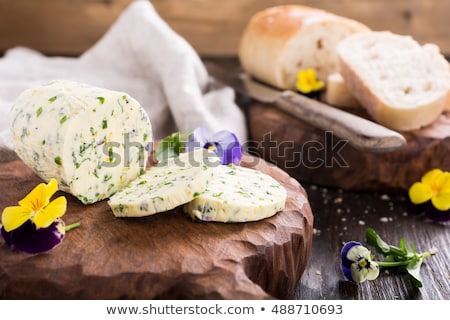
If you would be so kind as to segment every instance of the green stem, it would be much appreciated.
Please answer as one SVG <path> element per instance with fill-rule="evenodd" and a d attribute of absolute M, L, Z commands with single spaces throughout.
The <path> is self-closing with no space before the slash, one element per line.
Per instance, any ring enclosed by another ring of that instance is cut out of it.
<path fill-rule="evenodd" d="M 416 256 L 403 261 L 372 261 L 376 263 L 381 267 L 386 267 L 384 268 L 392 267 L 396 267 L 408 265 L 413 259 L 418 259 L 416 260 L 428 258 L 432 255 L 431 254 L 430 252 L 424 252 L 424 253 L 417 255 Z"/>
<path fill-rule="evenodd" d="M 381 267 L 395 267 L 407 265 L 409 264 L 411 260 L 406 260 L 404 261 L 372 261 L 376 263 Z"/>
<path fill-rule="evenodd" d="M 75 222 L 77 223 L 73 223 L 69 225 L 65 226 L 65 230 L 66 232 L 76 228 L 80 226 L 80 222 Z"/>

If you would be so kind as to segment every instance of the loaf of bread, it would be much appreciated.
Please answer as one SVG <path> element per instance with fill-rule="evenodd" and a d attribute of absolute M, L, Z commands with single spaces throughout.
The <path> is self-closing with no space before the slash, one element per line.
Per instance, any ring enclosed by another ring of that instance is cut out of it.
<path fill-rule="evenodd" d="M 315 68 L 319 80 L 326 81 L 329 74 L 338 71 L 338 61 L 336 50 L 338 42 L 352 34 L 364 31 L 370 31 L 368 27 L 356 21 L 335 15 L 325 11 L 299 5 L 284 5 L 266 9 L 257 13 L 251 18 L 242 35 L 238 53 L 242 68 L 256 78 L 281 89 L 295 89 L 298 70 Z"/>
<path fill-rule="evenodd" d="M 450 75 L 449 64 L 439 52 L 436 46 L 430 45 L 422 46 L 409 36 L 398 35 L 387 31 L 381 32 L 366 32 L 353 35 L 340 42 L 338 46 L 338 53 L 340 64 L 340 72 L 349 90 L 376 121 L 390 128 L 400 131 L 407 131 L 417 129 L 427 125 L 436 120 L 446 107 L 450 85 Z"/>

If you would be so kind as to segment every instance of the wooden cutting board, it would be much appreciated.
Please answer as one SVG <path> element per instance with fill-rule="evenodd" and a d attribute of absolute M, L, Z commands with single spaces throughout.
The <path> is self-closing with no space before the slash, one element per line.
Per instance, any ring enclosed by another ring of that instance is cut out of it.
<path fill-rule="evenodd" d="M 195 222 L 186 217 L 180 209 L 143 218 L 115 218 L 105 201 L 87 206 L 68 194 L 68 210 L 62 219 L 68 224 L 79 221 L 82 226 L 68 232 L 61 245 L 46 254 L 32 255 L 11 251 L 0 237 L 0 299 L 255 299 L 290 298 L 303 272 L 311 250 L 313 215 L 305 192 L 301 185 L 283 171 L 257 158 L 246 156 L 242 161 L 244 166 L 252 167 L 270 175 L 280 182 L 289 192 L 285 210 L 270 218 L 257 222 L 232 224 Z M 41 181 L 31 170 L 9 153 L 2 150 L 0 168 L 0 209 L 13 205 Z"/>
<path fill-rule="evenodd" d="M 385 153 L 375 153 L 360 151 L 331 134 L 316 128 L 277 109 L 273 106 L 254 102 L 250 102 L 247 109 L 250 135 L 251 140 L 254 144 L 254 149 L 259 153 L 261 157 L 283 169 L 302 183 L 312 184 L 328 187 L 337 187 L 345 190 L 393 192 L 407 190 L 415 181 L 419 181 L 424 173 L 435 168 L 450 170 L 450 112 L 442 115 L 435 123 L 423 129 L 401 134 L 407 139 L 407 146 L 401 150 Z M 352 112 L 368 119 L 371 118 L 361 110 L 352 110 Z"/>

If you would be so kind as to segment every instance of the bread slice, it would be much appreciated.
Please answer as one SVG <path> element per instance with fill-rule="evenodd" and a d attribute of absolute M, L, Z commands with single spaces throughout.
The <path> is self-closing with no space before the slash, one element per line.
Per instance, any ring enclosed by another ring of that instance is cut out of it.
<path fill-rule="evenodd" d="M 409 36 L 398 35 L 387 31 L 361 33 L 345 38 L 338 46 L 338 53 L 340 64 L 340 71 L 349 90 L 376 121 L 390 128 L 400 131 L 409 131 L 428 125 L 438 118 L 448 103 L 448 93 L 450 89 L 450 73 L 449 64 L 439 52 L 436 46 L 422 46 Z"/>
<path fill-rule="evenodd" d="M 350 108 L 361 108 L 361 106 L 356 98 L 352 94 L 349 90 L 345 82 L 340 73 L 336 72 L 329 75 L 326 82 L 326 88 L 325 92 L 321 95 L 321 100 L 328 104 L 341 108 L 345 109 Z"/>
<path fill-rule="evenodd" d="M 268 8 L 255 14 L 250 20 L 241 37 L 238 55 L 242 68 L 256 78 L 281 89 L 295 89 L 298 70 L 315 68 L 319 80 L 326 81 L 328 74 L 338 71 L 338 60 L 336 52 L 336 46 L 339 41 L 354 33 L 365 31 L 370 31 L 368 27 L 356 21 L 335 15 L 331 13 L 321 10 L 299 5 L 285 5 Z"/>

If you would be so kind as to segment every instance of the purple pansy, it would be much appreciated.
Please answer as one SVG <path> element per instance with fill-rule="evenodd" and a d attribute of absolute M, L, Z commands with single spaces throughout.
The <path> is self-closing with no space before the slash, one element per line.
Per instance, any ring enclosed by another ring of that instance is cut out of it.
<path fill-rule="evenodd" d="M 378 264 L 372 261 L 370 255 L 370 251 L 360 243 L 355 241 L 348 241 L 343 247 L 341 251 L 341 269 L 346 279 L 353 282 L 358 283 L 364 282 L 366 280 L 373 280 L 377 278 L 379 274 L 379 268 Z"/>
<path fill-rule="evenodd" d="M 190 151 L 197 148 L 204 148 L 214 152 L 221 160 L 221 164 L 225 165 L 232 164 L 238 164 L 242 157 L 242 147 L 238 139 L 234 133 L 226 130 L 219 131 L 213 134 L 204 125 L 194 130 L 190 136 L 186 146 L 187 150 Z"/>

